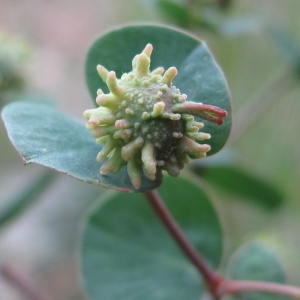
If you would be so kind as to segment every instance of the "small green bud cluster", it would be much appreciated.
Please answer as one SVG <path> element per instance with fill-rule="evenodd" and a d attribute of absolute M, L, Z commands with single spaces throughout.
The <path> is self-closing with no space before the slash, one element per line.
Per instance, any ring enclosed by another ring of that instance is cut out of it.
<path fill-rule="evenodd" d="M 162 170 L 166 170 L 171 176 L 178 176 L 184 165 L 190 162 L 190 156 L 197 158 L 205 157 L 210 148 L 208 144 L 200 144 L 194 140 L 201 141 L 210 138 L 210 135 L 199 131 L 205 124 L 195 121 L 193 115 L 199 116 L 216 123 L 222 124 L 222 117 L 226 116 L 226 111 L 213 106 L 186 101 L 187 96 L 179 91 L 172 83 L 173 78 L 177 75 L 177 70 L 174 66 L 165 71 L 161 66 L 150 73 L 150 58 L 153 48 L 149 43 L 141 53 L 135 56 L 132 62 L 132 72 L 122 74 L 121 79 L 117 79 L 114 71 L 109 71 L 99 64 L 97 67 L 98 73 L 109 88 L 110 93 L 106 94 L 101 90 L 97 91 L 96 101 L 100 107 L 84 111 L 84 117 L 88 119 L 87 128 L 92 131 L 92 135 L 96 138 L 96 142 L 104 145 L 96 158 L 100 162 L 108 158 L 100 169 L 100 174 L 118 173 L 123 166 L 127 165 L 128 174 L 134 187 L 138 189 L 141 183 L 141 171 L 150 180 L 162 178 Z"/>

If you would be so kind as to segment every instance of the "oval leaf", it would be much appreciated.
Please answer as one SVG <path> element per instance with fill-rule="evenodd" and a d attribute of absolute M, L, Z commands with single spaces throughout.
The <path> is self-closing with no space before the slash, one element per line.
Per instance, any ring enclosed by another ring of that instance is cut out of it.
<path fill-rule="evenodd" d="M 174 300 L 191 299 L 198 300 L 204 291 L 203 282 L 198 272 L 182 253 L 161 224 L 157 217 L 141 194 L 116 194 L 93 211 L 88 219 L 83 236 L 82 257 L 82 264 L 84 281 L 90 299 L 100 299 L 113 300 L 117 299 L 130 300 Z M 159 190 L 164 201 L 191 241 L 214 268 L 220 263 L 222 248 L 222 234 L 217 215 L 207 195 L 197 186 L 181 178 L 175 179 L 167 177 Z"/>
<path fill-rule="evenodd" d="M 284 197 L 278 190 L 278 189 L 262 179 L 252 175 L 244 170 L 233 165 L 213 165 L 207 166 L 196 165 L 192 167 L 194 172 L 211 183 L 233 194 L 238 196 L 242 199 L 246 199 L 255 203 L 267 209 L 272 209 L 278 207 L 283 201 Z"/>
<path fill-rule="evenodd" d="M 131 63 L 134 56 L 142 51 L 147 43 L 151 43 L 154 48 L 151 58 L 151 70 L 163 65 L 165 69 L 174 66 L 177 68 L 179 73 L 177 77 L 173 80 L 173 84 L 183 93 L 188 94 L 188 100 L 218 106 L 226 110 L 228 114 L 222 126 L 217 125 L 204 120 L 206 132 L 210 133 L 212 138 L 206 142 L 213 148 L 207 154 L 211 155 L 219 151 L 224 145 L 229 135 L 231 124 L 231 108 L 229 92 L 227 86 L 224 76 L 205 44 L 193 37 L 177 30 L 165 27 L 149 25 L 131 26 L 121 28 L 110 32 L 97 39 L 90 49 L 88 55 L 86 65 L 86 76 L 88 88 L 93 99 L 96 99 L 96 93 L 99 88 L 108 93 L 107 85 L 101 80 L 96 70 L 96 66 L 100 64 L 104 66 L 109 70 L 115 71 L 118 78 L 125 72 L 131 71 Z"/>
<path fill-rule="evenodd" d="M 253 242 L 248 244 L 238 251 L 233 257 L 228 269 L 229 277 L 233 279 L 240 280 L 245 280 L 266 281 L 280 283 L 286 283 L 286 276 L 284 271 L 277 258 L 274 253 L 265 246 L 257 242 Z M 250 292 L 239 295 L 238 299 L 247 300 L 254 300 L 258 299 L 263 300 L 286 300 L 291 298 L 286 296 L 271 294 Z M 230 297 L 225 299 L 231 299 Z"/>
<path fill-rule="evenodd" d="M 36 163 L 47 166 L 74 177 L 85 182 L 104 187 L 127 192 L 141 192 L 157 188 L 162 182 L 158 180 L 152 181 L 143 176 L 142 184 L 139 190 L 134 189 L 127 173 L 126 166 L 117 174 L 101 175 L 98 170 L 104 162 L 100 163 L 96 161 L 97 154 L 101 149 L 102 145 L 96 144 L 94 139 L 86 128 L 84 124 L 60 112 L 52 106 L 36 102 L 15 102 L 6 106 L 2 112 L 2 116 L 7 129 L 8 135 L 12 143 L 23 158 L 25 164 Z"/>

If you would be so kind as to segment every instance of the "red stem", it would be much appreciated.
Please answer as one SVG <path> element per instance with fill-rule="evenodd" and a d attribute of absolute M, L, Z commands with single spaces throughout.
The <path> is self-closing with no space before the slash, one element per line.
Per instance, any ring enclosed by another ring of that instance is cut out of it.
<path fill-rule="evenodd" d="M 288 285 L 269 282 L 249 281 L 244 281 L 240 280 L 242 281 L 225 281 L 221 291 L 222 295 L 229 294 L 237 294 L 241 292 L 249 291 L 264 292 L 279 294 L 291 296 L 300 299 L 300 288 Z"/>
<path fill-rule="evenodd" d="M 223 278 L 215 272 L 206 264 L 204 260 L 201 256 L 190 243 L 170 213 L 159 195 L 156 191 L 152 190 L 153 191 L 146 192 L 145 196 L 149 203 L 156 213 L 164 225 L 170 233 L 181 249 L 202 275 L 204 278 L 210 291 L 214 294 L 214 292 L 220 284 Z"/>
<path fill-rule="evenodd" d="M 199 103 L 189 102 L 185 102 L 180 104 L 175 105 L 172 107 L 172 111 L 176 113 L 182 113 L 191 114 L 217 124 L 220 125 L 223 123 L 223 118 L 227 116 L 227 112 L 223 109 L 216 106 Z"/>

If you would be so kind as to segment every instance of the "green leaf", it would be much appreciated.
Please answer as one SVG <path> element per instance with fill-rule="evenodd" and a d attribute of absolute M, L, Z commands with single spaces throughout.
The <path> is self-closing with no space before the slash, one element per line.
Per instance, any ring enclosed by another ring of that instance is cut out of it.
<path fill-rule="evenodd" d="M 286 283 L 286 276 L 282 267 L 274 253 L 261 243 L 253 242 L 246 245 L 235 254 L 232 259 L 228 269 L 228 274 L 231 279 L 240 280 L 247 280 L 264 281 L 280 283 Z M 237 299 L 248 300 L 283 300 L 290 299 L 289 297 L 278 295 L 263 293 L 259 293 L 249 292 L 239 296 Z"/>
<path fill-rule="evenodd" d="M 232 165 L 223 165 L 203 166 L 199 165 L 193 167 L 193 171 L 200 176 L 205 179 L 228 192 L 229 192 L 242 198 L 256 203 L 267 209 L 272 209 L 278 207 L 283 201 L 283 195 L 273 186 L 259 177 L 254 176 L 240 168 Z"/>
<path fill-rule="evenodd" d="M 34 180 L 29 186 L 22 190 L 17 192 L 17 194 L 4 200 L 0 206 L 0 226 L 4 226 L 11 221 L 20 214 L 33 202 L 38 199 L 38 196 L 45 191 L 46 188 L 52 183 L 55 178 L 55 174 L 53 171 L 49 172 L 48 170 L 44 174 L 40 175 L 40 177 Z"/>
<path fill-rule="evenodd" d="M 160 1 L 156 1 L 156 3 L 157 7 L 161 10 L 164 15 L 169 18 L 175 23 L 179 25 L 179 26 L 186 27 L 190 25 L 194 22 L 194 18 L 192 14 L 190 13 L 189 8 L 185 6 L 180 3 L 178 3 L 168 0 L 158 0 Z"/>
<path fill-rule="evenodd" d="M 222 126 L 217 125 L 204 120 L 205 128 L 205 132 L 210 133 L 212 138 L 206 141 L 212 148 L 207 155 L 211 155 L 219 151 L 224 145 L 229 135 L 231 124 L 231 106 L 229 93 L 223 73 L 217 64 L 204 43 L 189 35 L 177 30 L 165 27 L 149 25 L 141 26 L 130 26 L 117 29 L 106 34 L 97 39 L 92 46 L 89 51 L 86 64 L 86 75 L 88 87 L 92 98 L 96 99 L 96 93 L 99 88 L 108 93 L 107 85 L 101 80 L 96 70 L 96 65 L 101 64 L 109 70 L 115 70 L 118 78 L 124 73 L 131 71 L 131 63 L 134 56 L 142 51 L 147 43 L 151 43 L 154 48 L 151 58 L 151 70 L 161 66 L 166 69 L 173 66 L 177 68 L 179 73 L 177 77 L 173 80 L 173 84 L 183 93 L 188 94 L 188 100 L 218 106 L 227 110 L 228 114 Z"/>
<path fill-rule="evenodd" d="M 89 217 L 83 234 L 82 257 L 83 278 L 90 299 L 123 300 L 176 300 L 189 299 L 199 300 L 204 290 L 202 279 L 194 267 L 180 251 L 141 194 L 115 194 L 93 211 Z M 211 266 L 217 267 L 220 262 L 222 251 L 222 234 L 217 215 L 207 195 L 197 186 L 181 178 L 176 179 L 167 177 L 159 190 L 164 201 L 191 241 Z"/>
<path fill-rule="evenodd" d="M 84 124 L 60 112 L 52 106 L 37 102 L 15 102 L 6 106 L 2 112 L 2 116 L 7 129 L 8 135 L 11 141 L 22 157 L 25 164 L 36 163 L 47 166 L 69 175 L 85 182 L 108 188 L 130 192 L 139 192 L 154 189 L 160 185 L 161 181 L 151 181 L 143 177 L 141 188 L 137 190 L 133 188 L 125 166 L 118 174 L 100 175 L 99 169 L 103 163 L 96 162 L 96 155 L 101 149 L 102 145 L 96 144 L 94 139 L 86 128 Z"/>

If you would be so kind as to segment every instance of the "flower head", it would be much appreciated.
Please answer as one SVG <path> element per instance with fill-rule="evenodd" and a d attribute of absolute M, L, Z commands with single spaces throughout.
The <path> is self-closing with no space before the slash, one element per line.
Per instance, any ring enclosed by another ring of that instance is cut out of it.
<path fill-rule="evenodd" d="M 134 187 L 138 189 L 141 183 L 141 171 L 150 180 L 159 179 L 162 175 L 162 170 L 166 170 L 171 176 L 178 176 L 184 165 L 190 162 L 190 158 L 203 158 L 210 149 L 210 145 L 197 143 L 210 138 L 210 134 L 199 131 L 204 127 L 203 123 L 194 120 L 194 115 L 221 125 L 223 117 L 227 115 L 226 111 L 217 107 L 205 104 L 186 101 L 187 96 L 179 91 L 172 83 L 173 78 L 177 75 L 177 69 L 173 66 L 166 71 L 161 67 L 150 72 L 150 58 L 153 48 L 151 44 L 147 44 L 141 54 L 135 56 L 132 62 L 132 71 L 124 74 L 118 80 L 114 71 L 109 71 L 99 64 L 97 67 L 98 73 L 111 91 L 106 95 L 102 90 L 98 90 L 96 101 L 100 107 L 84 111 L 84 117 L 88 119 L 87 128 L 91 130 L 96 142 L 104 145 L 96 158 L 100 162 L 108 158 L 100 169 L 100 174 L 118 173 L 123 166 L 127 165 L 128 174 Z"/>

